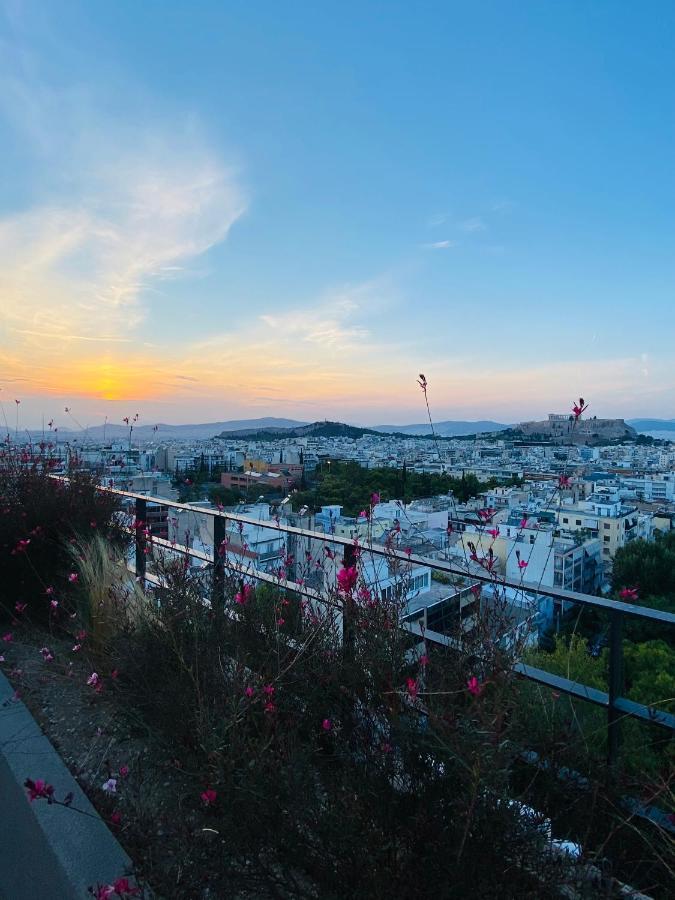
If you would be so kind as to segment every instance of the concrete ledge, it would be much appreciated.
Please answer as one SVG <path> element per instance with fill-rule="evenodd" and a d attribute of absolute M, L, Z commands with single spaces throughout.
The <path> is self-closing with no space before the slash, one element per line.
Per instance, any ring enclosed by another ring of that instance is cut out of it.
<path fill-rule="evenodd" d="M 23 703 L 13 699 L 14 689 L 0 672 L 0 900 L 83 900 L 89 896 L 87 888 L 98 883 L 109 883 L 131 871 L 131 861 L 87 798 Z M 69 792 L 73 794 L 72 806 L 90 815 L 40 800 L 29 802 L 24 784 L 25 778 L 42 779 L 53 785 L 57 799 L 63 799 Z"/>

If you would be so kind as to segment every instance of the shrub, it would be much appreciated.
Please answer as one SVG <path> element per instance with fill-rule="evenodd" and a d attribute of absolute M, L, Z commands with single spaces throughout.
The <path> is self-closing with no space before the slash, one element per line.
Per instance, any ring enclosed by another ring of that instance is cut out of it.
<path fill-rule="evenodd" d="M 52 461 L 43 450 L 35 454 L 24 452 L 19 459 L 10 449 L 0 454 L 0 551 L 3 561 L 0 588 L 0 614 L 13 615 L 16 602 L 27 604 L 26 614 L 32 621 L 43 622 L 48 620 L 54 595 L 45 593 L 50 588 L 63 599 L 72 567 L 72 558 L 67 544 L 79 536 L 100 532 L 107 536 L 113 526 L 113 515 L 117 507 L 114 496 L 97 491 L 98 480 L 95 475 L 73 469 L 68 480 L 51 477 Z"/>

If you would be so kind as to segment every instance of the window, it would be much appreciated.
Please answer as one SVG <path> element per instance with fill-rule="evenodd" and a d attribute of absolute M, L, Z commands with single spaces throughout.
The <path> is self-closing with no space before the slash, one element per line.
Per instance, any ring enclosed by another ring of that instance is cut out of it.
<path fill-rule="evenodd" d="M 603 538 L 603 540 L 605 543 L 609 543 L 610 541 L 610 536 L 605 535 Z"/>
<path fill-rule="evenodd" d="M 568 518 L 563 518 L 563 522 L 564 524 L 568 524 Z"/>
<path fill-rule="evenodd" d="M 576 521 L 576 525 L 581 527 L 582 521 L 577 519 Z"/>
<path fill-rule="evenodd" d="M 611 526 L 610 523 L 604 523 L 603 527 L 605 528 L 603 529 L 610 529 Z"/>

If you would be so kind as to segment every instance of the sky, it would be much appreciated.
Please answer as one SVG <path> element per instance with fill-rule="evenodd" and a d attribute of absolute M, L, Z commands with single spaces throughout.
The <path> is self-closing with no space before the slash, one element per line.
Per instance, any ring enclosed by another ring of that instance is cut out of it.
<path fill-rule="evenodd" d="M 0 0 L 0 402 L 12 427 L 39 427 L 44 418 L 66 428 L 139 415 L 139 424 L 203 422 L 269 416 L 389 425 L 423 421 L 426 413 L 417 377 L 426 374 L 433 418 L 515 422 L 565 411 L 582 395 L 597 416 L 675 418 L 675 3 L 622 0 L 427 2 L 213 2 Z"/>

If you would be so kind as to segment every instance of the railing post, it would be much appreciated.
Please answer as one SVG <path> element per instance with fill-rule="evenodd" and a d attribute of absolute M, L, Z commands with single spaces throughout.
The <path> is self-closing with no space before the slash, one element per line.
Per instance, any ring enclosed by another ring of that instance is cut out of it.
<path fill-rule="evenodd" d="M 622 613 L 614 610 L 610 615 L 608 708 L 607 760 L 609 768 L 613 769 L 617 764 L 621 733 L 621 714 L 615 705 L 616 699 L 621 696 L 623 689 Z"/>
<path fill-rule="evenodd" d="M 226 519 L 219 515 L 215 515 L 213 521 L 213 564 L 212 587 L 212 610 L 220 612 L 224 609 L 224 592 L 225 584 L 223 559 L 221 551 L 221 546 L 226 538 Z"/>
<path fill-rule="evenodd" d="M 345 595 L 342 605 L 342 612 L 343 650 L 347 656 L 353 654 L 355 641 L 354 602 L 351 595 Z M 356 547 L 349 545 L 344 545 L 343 566 L 346 569 L 357 566 L 357 558 Z"/>
<path fill-rule="evenodd" d="M 144 584 L 145 580 L 147 559 L 146 552 L 147 543 L 145 533 L 145 529 L 147 526 L 147 501 L 143 498 L 137 497 L 135 501 L 135 573 L 137 578 Z"/>

